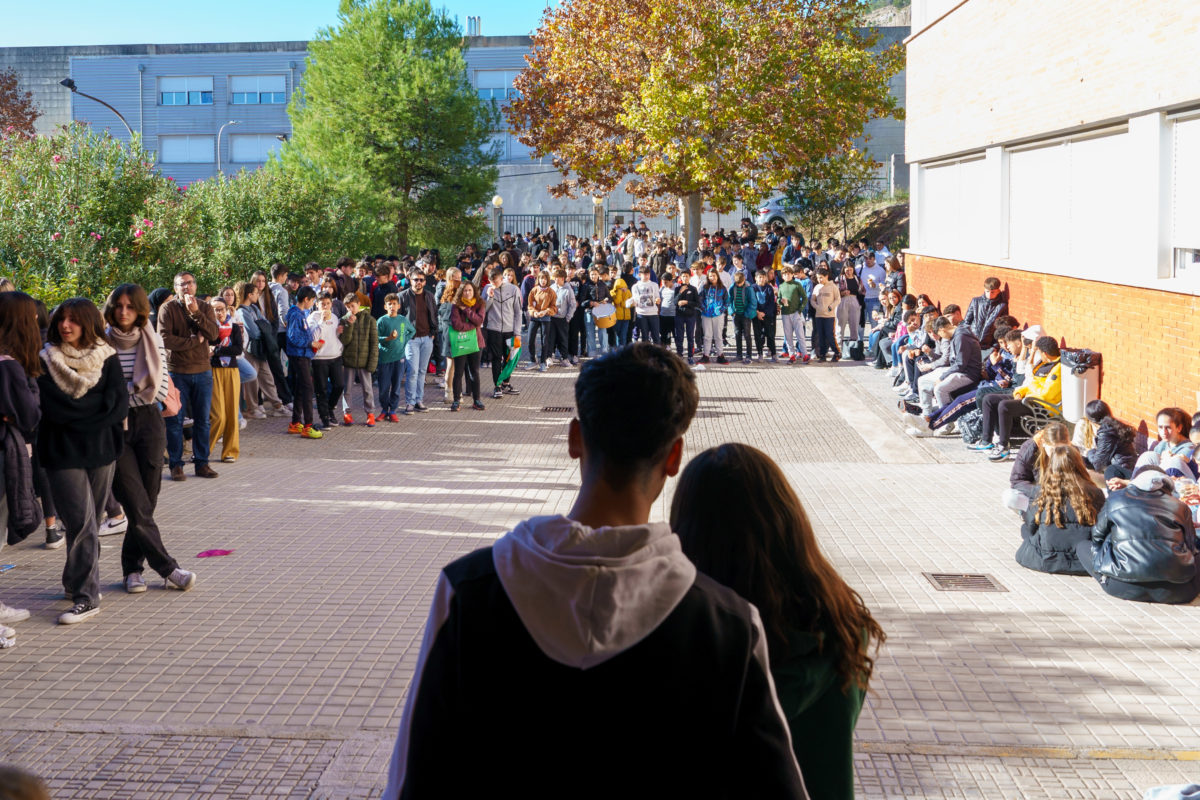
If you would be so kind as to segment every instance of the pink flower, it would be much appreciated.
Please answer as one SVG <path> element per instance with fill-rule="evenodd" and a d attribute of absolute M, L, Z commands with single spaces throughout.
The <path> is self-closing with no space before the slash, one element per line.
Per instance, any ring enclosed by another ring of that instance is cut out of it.
<path fill-rule="evenodd" d="M 52 161 L 55 163 L 60 163 L 62 160 L 62 156 L 57 154 L 53 156 Z"/>
<path fill-rule="evenodd" d="M 151 220 L 147 219 L 143 219 L 143 225 L 148 229 L 152 228 L 154 224 Z"/>
<path fill-rule="evenodd" d="M 92 233 L 88 234 L 95 238 L 96 241 L 100 241 L 102 239 L 102 235 L 100 233 L 94 232 L 90 232 Z"/>
<path fill-rule="evenodd" d="M 61 239 L 62 237 L 62 233 L 58 232 L 54 232 L 51 237 L 52 241 L 57 241 Z"/>
<path fill-rule="evenodd" d="M 139 238 L 143 236 L 144 232 L 140 229 L 136 229 L 134 233 L 135 238 Z"/>
<path fill-rule="evenodd" d="M 166 180 L 173 182 L 174 180 L 174 178 L 170 176 L 167 176 Z"/>
<path fill-rule="evenodd" d="M 72 258 L 68 261 L 70 261 L 70 263 L 78 263 L 80 259 L 76 258 Z"/>
<path fill-rule="evenodd" d="M 120 250 L 116 247 L 112 247 L 109 251 L 110 254 L 117 254 Z"/>

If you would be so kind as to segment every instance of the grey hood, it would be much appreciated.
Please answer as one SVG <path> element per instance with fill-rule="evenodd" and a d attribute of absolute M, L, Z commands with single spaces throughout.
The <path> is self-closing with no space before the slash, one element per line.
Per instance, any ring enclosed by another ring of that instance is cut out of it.
<path fill-rule="evenodd" d="M 657 628 L 675 608 L 695 581 L 696 569 L 683 553 L 679 539 L 665 523 L 593 529 L 560 515 L 530 518 L 497 541 L 493 547 L 493 560 L 500 581 L 525 628 L 547 657 L 567 666 L 585 669 L 601 664 L 633 646 Z"/>

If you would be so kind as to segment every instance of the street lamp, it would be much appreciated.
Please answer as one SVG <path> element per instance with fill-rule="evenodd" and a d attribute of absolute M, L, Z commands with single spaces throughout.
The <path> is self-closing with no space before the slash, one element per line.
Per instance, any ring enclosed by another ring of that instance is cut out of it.
<path fill-rule="evenodd" d="M 216 141 L 216 150 L 217 168 L 218 174 L 222 174 L 220 145 L 221 141 L 221 136 L 225 127 L 242 123 L 239 121 L 229 121 L 219 128 L 219 129 Z"/>
<path fill-rule="evenodd" d="M 129 124 L 120 112 L 108 103 L 78 90 L 73 79 L 69 78 L 65 78 L 58 83 L 74 93 L 92 100 L 104 106 L 113 112 L 123 124 L 126 128 L 132 141 L 133 136 L 133 132 Z"/>
<path fill-rule="evenodd" d="M 603 208 L 605 200 L 599 196 L 592 196 L 593 208 L 594 237 L 599 240 L 603 235 L 603 229 L 604 225 L 603 216 Z"/>
<path fill-rule="evenodd" d="M 493 196 L 492 201 L 494 212 L 493 222 L 497 242 L 501 237 L 501 211 L 503 204 L 503 198 L 498 194 Z"/>

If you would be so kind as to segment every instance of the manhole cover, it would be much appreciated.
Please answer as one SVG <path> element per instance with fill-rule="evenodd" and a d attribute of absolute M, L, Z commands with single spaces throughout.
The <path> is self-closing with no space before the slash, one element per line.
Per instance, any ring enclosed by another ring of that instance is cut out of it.
<path fill-rule="evenodd" d="M 541 412 L 546 413 L 572 413 L 574 409 L 574 406 L 546 406 L 541 409 Z"/>
<path fill-rule="evenodd" d="M 927 573 L 922 573 L 938 591 L 1008 592 L 1008 590 L 1000 584 L 991 575 L 974 573 Z"/>

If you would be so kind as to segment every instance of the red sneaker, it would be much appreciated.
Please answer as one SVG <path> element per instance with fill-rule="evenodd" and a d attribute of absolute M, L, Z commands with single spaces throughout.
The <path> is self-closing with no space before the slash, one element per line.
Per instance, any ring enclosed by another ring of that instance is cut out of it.
<path fill-rule="evenodd" d="M 400 420 L 398 415 L 394 413 L 386 416 L 387 421 L 395 423 L 398 423 Z"/>
<path fill-rule="evenodd" d="M 352 415 L 348 412 L 344 413 L 343 421 L 344 425 L 349 426 L 353 425 L 353 420 Z"/>
<path fill-rule="evenodd" d="M 375 414 L 371 413 L 367 415 L 366 426 L 369 427 L 375 427 Z M 346 416 L 349 417 L 349 415 Z"/>

